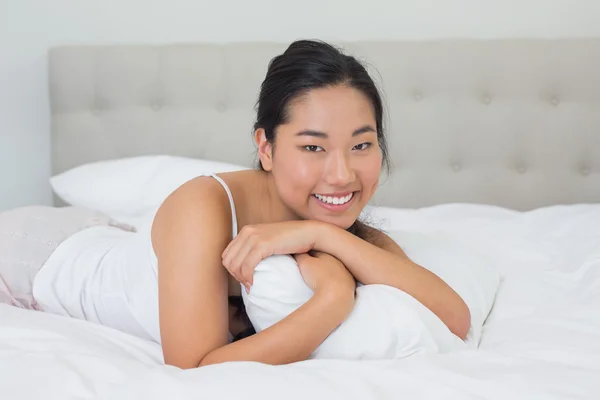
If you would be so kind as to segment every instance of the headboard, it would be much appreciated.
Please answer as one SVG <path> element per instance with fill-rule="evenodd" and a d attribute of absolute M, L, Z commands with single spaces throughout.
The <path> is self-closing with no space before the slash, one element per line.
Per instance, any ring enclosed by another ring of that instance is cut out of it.
<path fill-rule="evenodd" d="M 386 126 L 393 168 L 389 176 L 384 174 L 373 204 L 397 207 L 423 207 L 442 203 L 459 202 L 491 204 L 521 210 L 556 204 L 600 202 L 600 38 L 582 39 L 539 39 L 358 42 L 334 43 L 364 61 L 383 94 L 387 113 Z M 52 124 L 52 168 L 54 174 L 81 164 L 100 160 L 151 154 L 166 154 L 205 158 L 253 166 L 256 154 L 252 139 L 255 102 L 270 59 L 284 50 L 288 44 L 272 43 L 148 45 L 68 46 L 50 49 L 49 68 Z"/>

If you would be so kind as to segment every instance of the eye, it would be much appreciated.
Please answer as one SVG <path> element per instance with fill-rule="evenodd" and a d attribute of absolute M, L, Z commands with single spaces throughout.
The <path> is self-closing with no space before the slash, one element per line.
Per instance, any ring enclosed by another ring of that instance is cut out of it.
<path fill-rule="evenodd" d="M 304 149 L 310 152 L 318 152 L 323 151 L 323 148 L 319 146 L 313 145 L 307 145 L 309 146 L 304 146 Z"/>
<path fill-rule="evenodd" d="M 367 142 L 359 144 L 355 146 L 354 145 L 353 151 L 354 149 L 359 150 L 365 150 L 369 148 L 372 144 L 373 143 Z"/>

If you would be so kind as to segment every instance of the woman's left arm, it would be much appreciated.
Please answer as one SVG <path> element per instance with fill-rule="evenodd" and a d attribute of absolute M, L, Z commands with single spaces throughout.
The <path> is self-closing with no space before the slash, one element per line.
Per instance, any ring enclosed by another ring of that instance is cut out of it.
<path fill-rule="evenodd" d="M 383 284 L 397 288 L 407 293 L 420 302 L 438 316 L 456 336 L 464 339 L 469 331 L 471 322 L 470 312 L 465 302 L 451 287 L 435 274 L 412 261 L 404 252 L 396 242 L 384 233 L 373 228 L 365 227 L 369 234 L 370 241 L 364 240 L 343 229 L 331 224 L 315 221 L 305 221 L 314 224 L 314 249 L 323 252 L 328 253 L 340 260 L 359 282 L 365 284 Z"/>
<path fill-rule="evenodd" d="M 358 281 L 364 284 L 382 284 L 398 288 L 416 299 L 438 316 L 455 335 L 464 340 L 470 328 L 471 319 L 468 307 L 459 295 L 438 276 L 412 261 L 393 240 L 382 232 L 367 227 L 371 242 L 361 239 L 343 229 L 329 223 L 312 220 L 304 221 L 291 221 L 244 226 L 237 236 L 222 253 L 223 267 L 249 290 L 252 284 L 254 269 L 261 260 L 275 254 L 302 254 L 314 249 L 331 255 L 340 260 Z"/>

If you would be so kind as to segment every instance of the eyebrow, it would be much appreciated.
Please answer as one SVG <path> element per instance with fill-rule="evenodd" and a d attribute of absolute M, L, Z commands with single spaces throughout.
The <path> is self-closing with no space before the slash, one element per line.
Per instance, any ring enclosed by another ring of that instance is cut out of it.
<path fill-rule="evenodd" d="M 297 133 L 296 136 L 308 136 L 322 138 L 326 139 L 328 136 L 326 133 L 318 131 L 312 130 L 304 130 Z M 366 125 L 362 127 L 355 130 L 352 134 L 353 137 L 368 132 L 376 132 L 376 130 L 370 125 Z"/>

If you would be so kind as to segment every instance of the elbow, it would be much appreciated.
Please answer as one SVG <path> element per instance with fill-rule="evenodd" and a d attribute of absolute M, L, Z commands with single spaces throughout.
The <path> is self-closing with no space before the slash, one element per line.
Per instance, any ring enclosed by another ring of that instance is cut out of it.
<path fill-rule="evenodd" d="M 172 366 L 184 370 L 193 369 L 205 365 L 209 354 L 202 356 L 193 356 L 182 354 L 166 354 L 163 348 L 163 359 L 165 365 Z"/>
<path fill-rule="evenodd" d="M 207 356 L 203 358 L 202 358 L 199 363 L 194 367 L 197 367 L 198 368 L 220 363 L 219 361 L 213 360 L 215 359 L 208 356 Z"/>
<path fill-rule="evenodd" d="M 210 365 L 219 363 L 218 361 L 212 360 L 208 357 L 204 357 L 199 361 L 173 362 L 172 363 L 166 362 L 164 363 L 167 365 L 173 366 L 178 368 L 184 370 L 194 369 Z"/>
<path fill-rule="evenodd" d="M 196 368 L 202 365 L 202 359 L 200 362 L 196 362 L 192 360 L 165 360 L 164 364 L 167 365 L 175 367 L 183 370 L 192 369 Z"/>
<path fill-rule="evenodd" d="M 464 341 L 469 333 L 471 326 L 471 314 L 469 308 L 461 298 L 459 303 L 456 307 L 451 318 L 451 321 L 447 324 L 452 333 L 457 336 Z"/>
<path fill-rule="evenodd" d="M 200 359 L 201 360 L 192 367 L 197 368 L 198 368 L 216 364 L 219 364 L 231 361 L 233 361 L 233 359 L 225 358 L 224 357 L 221 352 L 220 354 L 218 351 L 216 355 L 214 352 L 210 352 Z"/>

